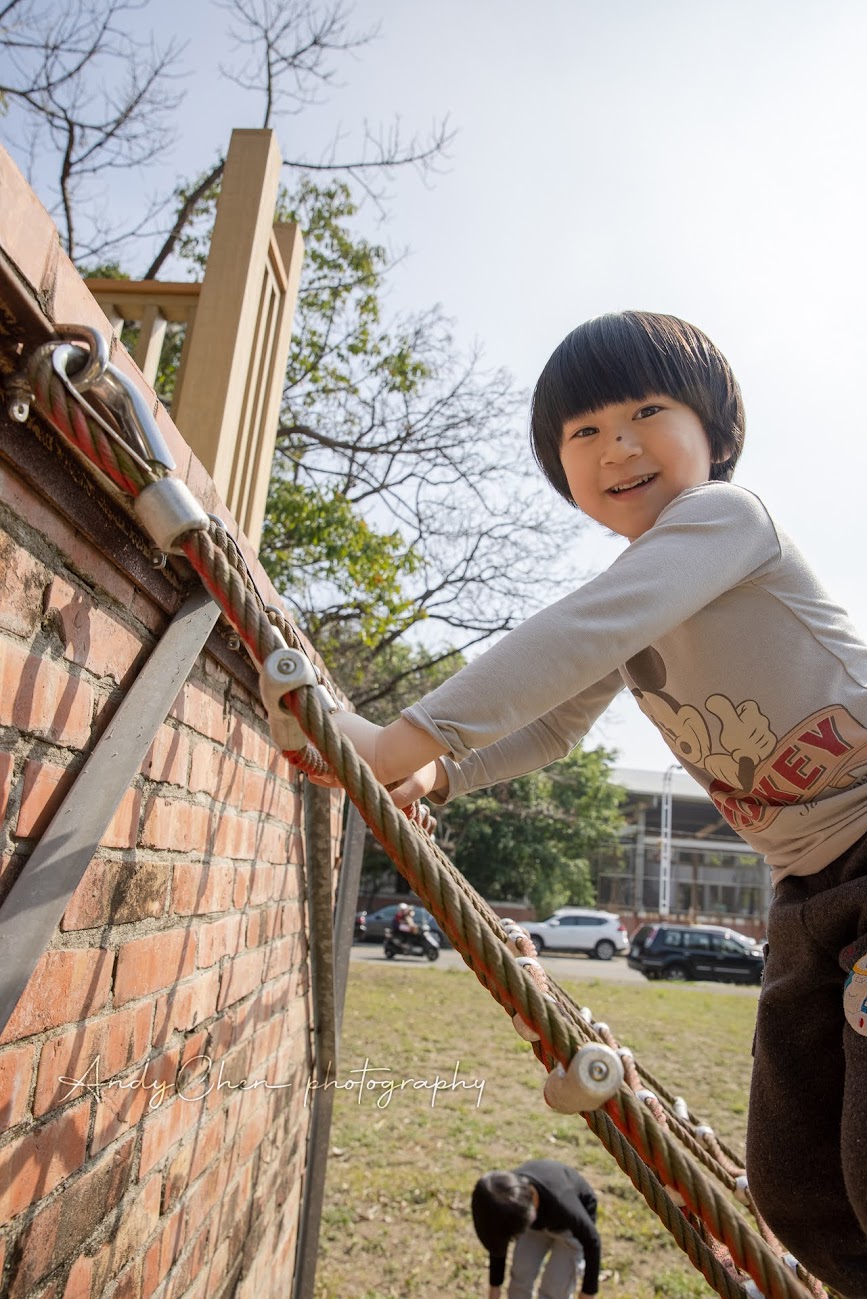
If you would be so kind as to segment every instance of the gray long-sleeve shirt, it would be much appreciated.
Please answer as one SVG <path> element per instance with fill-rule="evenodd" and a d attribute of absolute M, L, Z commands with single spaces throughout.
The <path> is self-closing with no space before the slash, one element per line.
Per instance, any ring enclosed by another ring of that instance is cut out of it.
<path fill-rule="evenodd" d="M 449 798 L 544 766 L 569 752 L 625 684 L 681 763 L 708 793 L 735 831 L 768 860 L 774 883 L 788 874 L 815 874 L 867 831 L 867 649 L 844 612 L 828 596 L 796 547 L 775 525 L 761 501 L 750 492 L 727 483 L 707 483 L 683 492 L 602 574 L 529 619 L 402 715 L 446 745 Z"/>

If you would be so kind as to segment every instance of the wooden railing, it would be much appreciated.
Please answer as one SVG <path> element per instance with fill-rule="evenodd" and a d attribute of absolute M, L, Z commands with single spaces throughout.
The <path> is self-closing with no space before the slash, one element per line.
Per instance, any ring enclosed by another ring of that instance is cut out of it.
<path fill-rule="evenodd" d="M 87 285 L 119 334 L 124 322 L 140 325 L 134 359 L 149 383 L 155 384 L 168 323 L 184 324 L 186 329 L 171 409 L 172 419 L 214 481 L 217 490 L 255 548 L 260 543 L 303 252 L 303 240 L 296 224 L 272 224 L 282 162 L 272 130 L 235 130 L 227 156 L 205 276 L 201 284 L 91 278 Z"/>

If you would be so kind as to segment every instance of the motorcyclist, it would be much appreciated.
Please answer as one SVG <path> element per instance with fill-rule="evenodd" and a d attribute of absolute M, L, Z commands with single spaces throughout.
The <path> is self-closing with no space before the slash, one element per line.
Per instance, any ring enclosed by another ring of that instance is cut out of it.
<path fill-rule="evenodd" d="M 407 946 L 411 946 L 413 937 L 421 935 L 421 928 L 415 919 L 415 910 L 413 906 L 407 903 L 400 903 L 398 907 L 395 916 L 394 928 L 396 937 Z"/>

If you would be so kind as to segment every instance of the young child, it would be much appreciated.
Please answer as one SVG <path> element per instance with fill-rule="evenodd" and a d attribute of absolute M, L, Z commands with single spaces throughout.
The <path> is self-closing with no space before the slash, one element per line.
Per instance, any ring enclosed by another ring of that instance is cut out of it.
<path fill-rule="evenodd" d="M 570 334 L 550 357 L 534 392 L 531 427 L 535 456 L 555 490 L 590 517 L 631 542 L 607 571 L 531 618 L 383 730 L 347 713 L 337 716 L 400 806 L 425 793 L 440 801 L 553 762 L 574 746 L 624 685 L 731 825 L 770 865 L 774 893 L 768 924 L 769 951 L 758 1012 L 747 1143 L 748 1176 L 756 1204 L 774 1231 L 805 1266 L 850 1299 L 867 1296 L 867 962 L 867 738 L 867 647 L 754 494 L 730 482 L 744 439 L 741 393 L 726 360 L 702 331 L 674 317 L 628 311 L 589 321 Z"/>
<path fill-rule="evenodd" d="M 530 1160 L 511 1171 L 496 1171 L 484 1175 L 476 1184 L 472 1196 L 472 1215 L 477 1235 L 489 1254 L 489 1299 L 500 1299 L 509 1245 L 515 1239 L 507 1299 L 532 1299 L 540 1272 L 538 1299 L 573 1299 L 580 1278 L 584 1279 L 578 1299 L 593 1299 L 597 1295 L 602 1246 L 596 1226 L 597 1200 L 591 1186 L 576 1170 L 553 1160 Z"/>

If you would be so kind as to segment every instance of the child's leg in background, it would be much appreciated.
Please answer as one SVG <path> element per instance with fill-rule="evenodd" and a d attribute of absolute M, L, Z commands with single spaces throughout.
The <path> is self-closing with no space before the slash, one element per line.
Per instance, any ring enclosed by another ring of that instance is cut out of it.
<path fill-rule="evenodd" d="M 583 1249 L 579 1241 L 569 1233 L 550 1233 L 551 1251 L 539 1288 L 538 1299 L 572 1299 L 579 1289 L 579 1278 L 583 1278 L 584 1270 L 584 1256 Z"/>
<path fill-rule="evenodd" d="M 541 1269 L 543 1261 L 551 1245 L 551 1238 L 545 1232 L 528 1229 L 517 1237 L 513 1252 L 508 1293 L 508 1299 L 532 1299 L 536 1280 Z"/>
<path fill-rule="evenodd" d="M 806 1268 L 851 1299 L 867 1299 L 867 1040 L 847 1024 L 843 1009 L 844 972 L 839 961 L 840 952 L 861 939 L 867 952 L 867 844 L 863 841 L 817 875 L 783 879 L 772 902 L 768 930 L 769 951 L 759 1005 L 747 1141 L 747 1172 L 757 1208 L 784 1244 Z"/>

